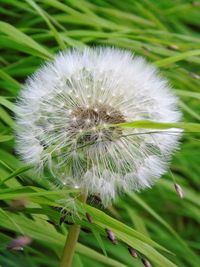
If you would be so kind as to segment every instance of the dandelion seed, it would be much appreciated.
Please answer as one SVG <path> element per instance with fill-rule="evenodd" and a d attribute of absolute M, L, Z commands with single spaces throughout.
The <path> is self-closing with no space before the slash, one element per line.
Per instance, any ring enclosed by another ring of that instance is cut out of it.
<path fill-rule="evenodd" d="M 140 130 L 115 127 L 109 127 L 109 125 L 138 120 L 150 120 L 158 122 L 178 122 L 181 116 L 177 108 L 177 99 L 172 92 L 166 80 L 160 77 L 157 70 L 142 58 L 134 56 L 129 52 L 112 48 L 97 48 L 80 51 L 74 50 L 67 52 L 60 53 L 53 62 L 43 67 L 27 81 L 18 100 L 16 113 L 17 131 L 17 151 L 25 162 L 35 165 L 36 169 L 41 172 L 45 167 L 49 168 L 53 177 L 57 177 L 62 185 L 65 181 L 70 188 L 77 184 L 79 189 L 92 195 L 98 195 L 102 201 L 103 205 L 107 206 L 120 192 L 132 190 L 137 191 L 151 187 L 162 174 L 166 172 L 173 151 L 177 148 L 181 133 L 173 135 L 163 133 L 173 131 L 173 129 L 163 130 L 153 134 L 147 129 Z M 66 82 L 60 85 L 61 80 Z"/>
<path fill-rule="evenodd" d="M 179 184 L 174 184 L 175 189 L 180 198 L 184 198 L 184 192 L 182 188 Z"/>
<path fill-rule="evenodd" d="M 105 229 L 105 230 L 107 234 L 108 239 L 115 245 L 117 244 L 117 241 L 115 236 L 113 232 L 109 229 Z"/>
<path fill-rule="evenodd" d="M 142 262 L 145 267 L 152 267 L 151 263 L 146 259 L 142 259 Z"/>
<path fill-rule="evenodd" d="M 93 219 L 90 214 L 86 212 L 86 216 L 87 220 L 91 223 L 93 223 Z"/>
<path fill-rule="evenodd" d="M 27 236 L 21 236 L 17 237 L 16 239 L 14 239 L 8 244 L 7 249 L 12 250 L 17 250 L 15 251 L 23 250 L 24 246 L 28 246 L 27 245 L 31 244 L 32 240 L 33 239 Z"/>
<path fill-rule="evenodd" d="M 138 256 L 138 255 L 135 249 L 131 247 L 128 247 L 128 250 L 131 256 L 135 258 L 139 257 Z"/>
<path fill-rule="evenodd" d="M 86 124 L 90 124 L 91 120 L 90 119 L 86 119 L 85 123 L 86 121 Z"/>

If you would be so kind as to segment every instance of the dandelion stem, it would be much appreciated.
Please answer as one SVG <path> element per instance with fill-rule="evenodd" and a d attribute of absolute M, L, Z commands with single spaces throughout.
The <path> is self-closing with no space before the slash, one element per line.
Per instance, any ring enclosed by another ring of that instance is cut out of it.
<path fill-rule="evenodd" d="M 74 224 L 70 226 L 66 240 L 64 249 L 62 257 L 60 263 L 60 267 L 71 267 L 75 251 L 76 243 L 77 243 L 80 231 L 80 225 Z M 82 194 L 79 196 L 79 200 L 82 202 L 86 202 L 87 198 L 87 194 Z"/>

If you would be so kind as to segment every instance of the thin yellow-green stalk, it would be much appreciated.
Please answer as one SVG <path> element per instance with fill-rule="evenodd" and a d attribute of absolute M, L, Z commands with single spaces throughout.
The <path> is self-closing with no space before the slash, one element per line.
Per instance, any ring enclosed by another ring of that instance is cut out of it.
<path fill-rule="evenodd" d="M 62 257 L 60 263 L 60 267 L 71 267 L 75 251 L 76 247 L 76 243 L 77 243 L 80 231 L 80 225 L 74 224 L 70 226 L 65 244 L 65 245 Z M 79 196 L 79 200 L 82 202 L 85 202 L 87 198 L 87 194 L 84 193 Z"/>

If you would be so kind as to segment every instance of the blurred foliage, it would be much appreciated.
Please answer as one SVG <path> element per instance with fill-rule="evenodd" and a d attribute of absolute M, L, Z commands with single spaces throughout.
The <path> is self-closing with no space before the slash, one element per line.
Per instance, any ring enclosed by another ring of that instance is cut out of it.
<path fill-rule="evenodd" d="M 199 101 L 200 97 L 200 71 L 199 67 L 200 59 L 200 41 L 199 34 L 200 2 L 184 0 L 128 0 L 124 1 L 118 0 L 21 0 L 1 0 L 0 45 L 1 50 L 0 59 L 1 68 L 0 73 L 0 86 L 1 90 L 0 107 L 0 267 L 57 267 L 63 247 L 68 227 L 66 223 L 59 224 L 62 208 L 68 205 L 67 198 L 76 194 L 71 190 L 59 191 L 42 179 L 38 179 L 32 171 L 20 161 L 14 151 L 14 139 L 13 134 L 14 124 L 14 101 L 27 76 L 31 74 L 46 60 L 50 60 L 57 51 L 74 47 L 82 48 L 87 46 L 106 45 L 119 47 L 131 50 L 136 54 L 144 56 L 159 68 L 164 77 L 168 78 L 176 93 L 180 98 L 180 107 L 184 114 L 183 121 L 199 123 L 200 117 Z M 199 267 L 200 237 L 199 233 L 200 213 L 200 200 L 199 196 L 200 180 L 199 134 L 189 130 L 183 136 L 181 150 L 175 153 L 171 169 L 151 190 L 147 190 L 141 193 L 124 195 L 109 209 L 105 210 L 94 202 L 83 205 L 77 202 L 78 213 L 84 217 L 82 221 L 76 216 L 66 215 L 66 220 L 80 223 L 84 229 L 90 229 L 92 233 L 81 232 L 73 267 L 93 266 L 97 267 L 110 266 L 118 267 L 133 266 L 138 267 L 143 265 L 140 259 L 135 259 L 129 255 L 127 247 L 131 246 L 138 250 L 140 255 L 149 259 L 153 266 L 164 266 Z M 7 249 L 9 242 L 20 235 L 30 236 L 34 241 L 22 251 L 11 250 Z M 106 237 L 105 227 L 110 229 L 115 233 L 119 245 L 114 246 Z M 185 193 L 185 199 L 180 199 L 174 189 L 174 180 L 181 185 Z M 90 225 L 85 216 L 86 210 L 93 217 L 94 223 Z"/>

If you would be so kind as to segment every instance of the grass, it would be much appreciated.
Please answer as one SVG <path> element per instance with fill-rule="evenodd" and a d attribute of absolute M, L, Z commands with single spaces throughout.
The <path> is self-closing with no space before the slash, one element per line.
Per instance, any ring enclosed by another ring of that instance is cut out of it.
<path fill-rule="evenodd" d="M 200 57 L 199 19 L 200 13 L 200 5 L 199 1 L 169 0 L 160 1 L 152 0 L 129 0 L 125 1 L 103 0 L 21 0 L 1 0 L 0 45 L 1 49 L 0 60 L 0 85 L 1 89 L 0 104 L 0 238 L 0 266 L 5 267 L 57 267 L 62 252 L 68 227 L 64 224 L 59 224 L 61 213 L 55 206 L 61 209 L 69 204 L 66 199 L 76 193 L 72 190 L 59 191 L 51 188 L 46 180 L 38 179 L 29 166 L 25 166 L 15 154 L 13 130 L 15 126 L 13 115 L 16 97 L 27 76 L 32 74 L 45 60 L 51 60 L 57 51 L 74 47 L 82 48 L 88 46 L 109 45 L 131 50 L 137 55 L 142 55 L 159 68 L 163 76 L 167 77 L 180 99 L 180 107 L 184 114 L 182 123 L 176 126 L 186 130 L 182 140 L 181 150 L 174 155 L 170 170 L 153 188 L 137 194 L 133 193 L 121 196 L 112 207 L 106 210 L 77 202 L 79 213 L 83 219 L 74 218 L 75 222 L 91 230 L 90 235 L 82 230 L 72 267 L 94 266 L 99 267 L 108 266 L 119 267 L 132 266 L 139 267 L 143 266 L 140 259 L 134 259 L 129 254 L 127 249 L 129 245 L 136 249 L 156 267 L 199 267 L 200 238 L 199 234 L 200 212 L 200 199 L 199 195 L 200 183 L 200 160 L 199 153 L 200 111 L 199 107 L 200 91 L 200 73 L 199 69 Z M 33 241 L 31 245 L 26 247 L 23 252 L 6 250 L 8 243 L 18 235 L 26 235 L 32 237 Z M 115 247 L 106 237 L 105 227 L 111 229 L 115 234 L 119 242 Z M 15 211 L 12 208 L 13 200 L 24 199 L 26 203 L 25 209 Z M 185 193 L 185 199 L 180 199 L 174 189 L 174 180 L 181 185 Z M 124 127 L 145 127 L 147 122 L 138 122 L 133 125 L 120 125 Z M 168 128 L 172 125 L 152 124 L 147 125 L 154 130 L 161 127 Z M 91 224 L 85 219 L 85 212 L 89 212 L 95 223 Z M 69 222 L 71 217 L 67 215 Z"/>

